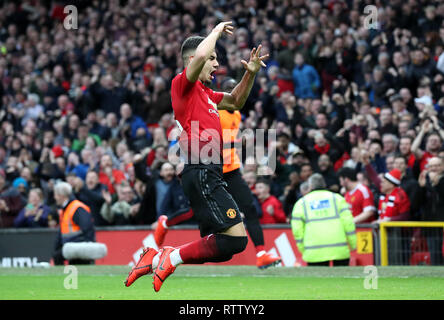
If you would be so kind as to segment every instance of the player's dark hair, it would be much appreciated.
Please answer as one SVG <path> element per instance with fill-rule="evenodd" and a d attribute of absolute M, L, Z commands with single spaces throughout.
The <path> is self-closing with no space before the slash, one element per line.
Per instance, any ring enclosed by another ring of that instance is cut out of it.
<path fill-rule="evenodd" d="M 357 181 L 357 173 L 355 169 L 348 167 L 342 167 L 338 172 L 338 177 L 347 178 L 352 181 L 354 182 Z"/>
<path fill-rule="evenodd" d="M 183 43 L 181 49 L 181 56 L 184 62 L 185 62 L 187 57 L 190 53 L 192 51 L 196 50 L 196 49 L 199 45 L 205 38 L 200 36 L 190 36 L 192 37 L 188 37 Z"/>

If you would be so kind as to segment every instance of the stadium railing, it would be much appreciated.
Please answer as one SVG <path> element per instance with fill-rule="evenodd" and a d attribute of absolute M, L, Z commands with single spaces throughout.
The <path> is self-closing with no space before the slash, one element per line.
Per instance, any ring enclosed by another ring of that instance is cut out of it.
<path fill-rule="evenodd" d="M 443 236 L 444 222 L 428 222 L 406 221 L 398 221 L 396 222 L 383 222 L 379 224 L 380 260 L 380 266 L 399 265 L 442 265 L 444 261 L 443 256 L 444 251 L 443 240 Z"/>

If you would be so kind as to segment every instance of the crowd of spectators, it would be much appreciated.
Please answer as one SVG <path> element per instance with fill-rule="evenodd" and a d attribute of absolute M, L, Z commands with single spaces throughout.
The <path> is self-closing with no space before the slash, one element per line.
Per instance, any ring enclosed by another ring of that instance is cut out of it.
<path fill-rule="evenodd" d="M 178 183 L 176 167 L 168 161 L 168 151 L 175 145 L 179 132 L 172 113 L 170 91 L 171 79 L 184 68 L 180 56 L 180 46 L 186 37 L 197 34 L 205 35 L 220 21 L 232 20 L 236 28 L 233 36 L 223 37 L 217 44 L 219 66 L 212 87 L 217 91 L 229 77 L 239 81 L 243 71 L 241 59 L 248 59 L 251 48 L 261 43 L 263 54 L 270 53 L 266 68 L 260 73 L 242 112 L 242 129 L 276 129 L 277 141 L 267 141 L 265 154 L 276 156 L 277 164 L 273 172 L 267 159 L 242 158 L 244 178 L 257 196 L 256 207 L 263 223 L 287 223 L 295 202 L 306 193 L 306 181 L 312 173 L 319 172 L 323 175 L 330 190 L 345 193 L 337 172 L 341 167 L 352 167 L 358 172 L 358 180 L 372 189 L 377 209 L 380 190 L 378 180 L 394 168 L 400 169 L 411 206 L 409 219 L 444 221 L 444 146 L 444 2 L 423 0 L 361 1 L 254 0 L 182 1 L 164 0 L 76 1 L 78 29 L 64 28 L 64 1 L 29 0 L 20 2 L 2 1 L 0 12 L 0 227 L 57 226 L 58 217 L 53 192 L 55 181 L 62 180 L 71 183 L 76 197 L 89 206 L 96 226 L 153 224 L 162 213 L 190 210 Z M 377 15 L 370 20 L 364 9 L 369 3 L 377 7 Z"/>

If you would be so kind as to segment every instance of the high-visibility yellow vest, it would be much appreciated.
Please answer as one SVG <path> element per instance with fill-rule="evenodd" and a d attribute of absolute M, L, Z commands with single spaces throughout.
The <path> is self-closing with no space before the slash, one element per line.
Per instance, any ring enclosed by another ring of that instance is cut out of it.
<path fill-rule="evenodd" d="M 346 259 L 350 257 L 350 250 L 356 249 L 356 233 L 352 215 L 348 204 L 342 196 L 336 193 L 325 190 L 314 190 L 297 201 L 293 209 L 291 225 L 293 234 L 304 261 L 309 262 L 321 262 L 325 261 Z"/>

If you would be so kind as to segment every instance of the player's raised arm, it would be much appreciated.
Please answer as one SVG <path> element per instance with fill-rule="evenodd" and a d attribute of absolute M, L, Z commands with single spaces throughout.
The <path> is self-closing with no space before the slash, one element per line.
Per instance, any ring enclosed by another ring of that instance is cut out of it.
<path fill-rule="evenodd" d="M 260 52 L 262 48 L 262 45 L 259 45 L 257 49 L 253 48 L 250 54 L 249 61 L 241 60 L 241 62 L 246 70 L 244 74 L 242 79 L 237 86 L 233 89 L 231 93 L 224 93 L 224 96 L 218 107 L 219 110 L 240 110 L 244 105 L 249 95 L 251 90 L 257 73 L 261 67 L 267 67 L 263 61 L 270 56 L 267 54 L 260 57 Z"/>
<path fill-rule="evenodd" d="M 197 81 L 206 61 L 210 58 L 213 53 L 215 49 L 216 41 L 225 33 L 229 34 L 231 35 L 234 28 L 231 21 L 219 23 L 211 32 L 198 46 L 195 50 L 187 50 L 187 48 L 182 48 L 182 56 L 185 66 L 187 67 L 186 74 L 187 79 L 191 82 L 195 82 Z"/>

